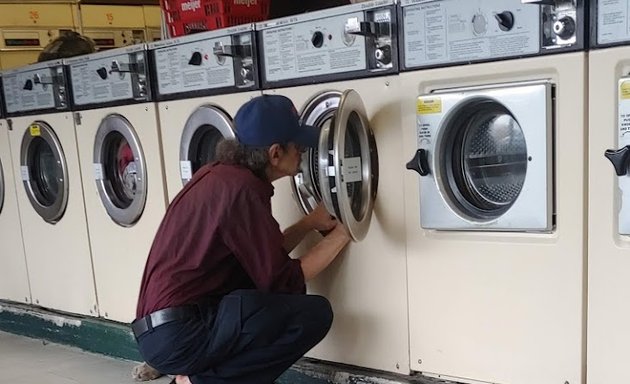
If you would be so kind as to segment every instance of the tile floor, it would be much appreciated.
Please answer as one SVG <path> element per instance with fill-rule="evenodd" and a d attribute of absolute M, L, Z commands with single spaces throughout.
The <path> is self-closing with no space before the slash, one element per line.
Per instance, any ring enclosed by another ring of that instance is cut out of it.
<path fill-rule="evenodd" d="M 0 370 L 1 374 L 0 383 L 13 384 L 131 384 L 135 382 L 131 377 L 132 368 L 137 363 L 119 360 L 84 352 L 78 349 L 28 338 L 0 332 Z M 150 383 L 155 384 L 168 384 L 170 380 L 164 377 Z"/>

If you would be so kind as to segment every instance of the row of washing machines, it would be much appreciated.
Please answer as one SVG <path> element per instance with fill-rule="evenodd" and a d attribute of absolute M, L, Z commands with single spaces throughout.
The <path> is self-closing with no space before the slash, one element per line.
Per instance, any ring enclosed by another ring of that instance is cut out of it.
<path fill-rule="evenodd" d="M 205 33 L 2 72 L 6 117 L 0 121 L 0 151 L 3 175 L 0 221 L 0 298 L 124 322 L 132 321 L 142 271 L 154 234 L 168 204 L 201 165 L 212 160 L 218 139 L 236 136 L 231 118 L 245 101 L 260 94 L 286 94 L 300 110 L 303 121 L 321 128 L 320 147 L 304 154 L 300 173 L 294 179 L 277 181 L 272 206 L 283 228 L 322 202 L 346 225 L 355 241 L 308 290 L 331 298 L 336 318 L 330 333 L 308 356 L 402 374 L 416 372 L 460 382 L 515 383 L 600 383 L 630 380 L 624 357 L 630 338 L 630 223 L 628 162 L 630 158 L 630 15 L 627 1 L 425 0 L 377 0 L 267 22 Z"/>

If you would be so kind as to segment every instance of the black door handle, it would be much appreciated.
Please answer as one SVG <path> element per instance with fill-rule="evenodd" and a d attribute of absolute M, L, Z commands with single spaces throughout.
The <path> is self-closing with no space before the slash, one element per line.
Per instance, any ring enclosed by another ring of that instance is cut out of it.
<path fill-rule="evenodd" d="M 406 164 L 406 168 L 410 170 L 414 170 L 422 176 L 426 176 L 430 174 L 430 171 L 428 159 L 428 151 L 424 149 L 418 149 L 413 159 Z"/>
<path fill-rule="evenodd" d="M 605 151 L 605 157 L 610 160 L 614 167 L 616 172 L 617 176 L 622 176 L 627 175 L 628 171 L 628 161 L 630 158 L 630 145 L 626 145 L 626 146 L 617 150 L 610 149 Z"/>

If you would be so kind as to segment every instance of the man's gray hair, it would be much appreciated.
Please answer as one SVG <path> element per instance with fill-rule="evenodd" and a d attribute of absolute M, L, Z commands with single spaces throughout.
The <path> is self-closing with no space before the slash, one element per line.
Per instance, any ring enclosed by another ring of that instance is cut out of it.
<path fill-rule="evenodd" d="M 270 146 L 262 147 L 249 147 L 242 144 L 238 141 L 233 139 L 223 139 L 217 144 L 216 160 L 224 164 L 235 165 L 240 165 L 249 169 L 260 178 L 266 179 L 266 175 L 265 171 L 270 162 L 269 159 L 269 150 Z"/>

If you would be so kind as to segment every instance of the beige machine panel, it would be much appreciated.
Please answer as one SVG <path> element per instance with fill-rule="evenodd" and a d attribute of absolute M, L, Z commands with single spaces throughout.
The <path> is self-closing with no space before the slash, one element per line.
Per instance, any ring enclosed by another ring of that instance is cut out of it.
<path fill-rule="evenodd" d="M 161 33 L 161 29 L 148 28 L 146 31 L 146 36 L 147 42 L 151 42 L 158 41 L 162 39 Z"/>
<path fill-rule="evenodd" d="M 399 373 L 408 374 L 410 365 L 409 360 L 404 200 L 403 189 L 404 161 L 402 150 L 400 105 L 396 101 L 401 88 L 397 76 L 277 89 L 264 93 L 279 94 L 289 97 L 299 110 L 312 97 L 326 91 L 354 89 L 363 100 L 378 149 L 379 167 L 379 184 L 369 231 L 363 241 L 350 244 L 329 268 L 308 285 L 309 292 L 323 295 L 331 301 L 335 317 L 331 330 L 325 339 L 307 354 L 313 358 Z M 275 189 L 272 204 L 273 213 L 283 229 L 303 217 L 302 211 L 296 204 L 288 177 L 274 182 Z M 303 255 L 320 236 L 313 233 L 303 245 L 294 251 L 295 256 Z"/>
<path fill-rule="evenodd" d="M 612 165 L 603 155 L 607 149 L 620 149 L 624 146 L 619 140 L 620 129 L 626 125 L 620 102 L 626 100 L 618 81 L 630 72 L 630 46 L 593 51 L 589 53 L 589 210 L 588 245 L 589 249 L 588 272 L 588 361 L 587 371 L 589 383 L 630 382 L 630 372 L 627 368 L 627 347 L 630 340 L 630 310 L 627 305 L 630 289 L 630 236 L 620 234 L 620 211 L 628 202 L 621 185 L 626 176 L 618 177 Z"/>
<path fill-rule="evenodd" d="M 158 6 L 143 6 L 143 10 L 145 23 L 145 27 L 150 28 L 161 29 L 161 8 Z"/>
<path fill-rule="evenodd" d="M 58 29 L 4 30 L 1 33 L 0 48 L 0 65 L 2 69 L 9 69 L 36 62 L 39 54 L 44 48 L 47 45 L 65 31 L 74 30 L 70 27 L 66 29 Z"/>
<path fill-rule="evenodd" d="M 82 27 L 87 30 L 107 28 L 130 29 L 144 29 L 144 14 L 142 6 L 117 6 L 95 5 L 81 5 L 81 12 Z"/>
<path fill-rule="evenodd" d="M 77 6 L 70 4 L 0 4 L 0 24 L 3 28 L 12 27 L 24 28 L 29 26 L 40 27 L 44 26 L 49 27 L 61 27 L 76 26 L 77 14 Z"/>
<path fill-rule="evenodd" d="M 143 6 L 143 11 L 145 20 L 146 32 L 146 36 L 147 42 L 157 41 L 162 39 L 162 19 L 161 8 L 158 6 Z"/>
<path fill-rule="evenodd" d="M 443 377 L 458 378 L 452 381 L 522 384 L 584 383 L 585 341 L 584 316 L 585 312 L 586 214 L 586 115 L 586 54 L 572 53 L 553 58 L 541 57 L 412 72 L 401 75 L 404 153 L 408 161 L 418 149 L 416 96 L 436 90 L 524 81 L 549 80 L 556 88 L 554 127 L 556 144 L 555 162 L 556 228 L 550 234 L 444 231 L 424 230 L 420 225 L 419 177 L 417 173 L 405 172 L 405 200 L 409 294 L 410 349 L 412 370 Z M 601 149 L 603 169 L 597 173 L 609 181 L 614 173 L 609 164 L 605 164 Z M 612 99 L 615 89 L 613 81 L 608 81 L 609 89 L 601 91 Z M 610 333 L 597 338 L 603 343 L 615 337 Z M 618 376 L 610 376 L 619 382 L 626 382 Z M 596 380 L 591 383 L 605 383 L 607 380 Z"/>

